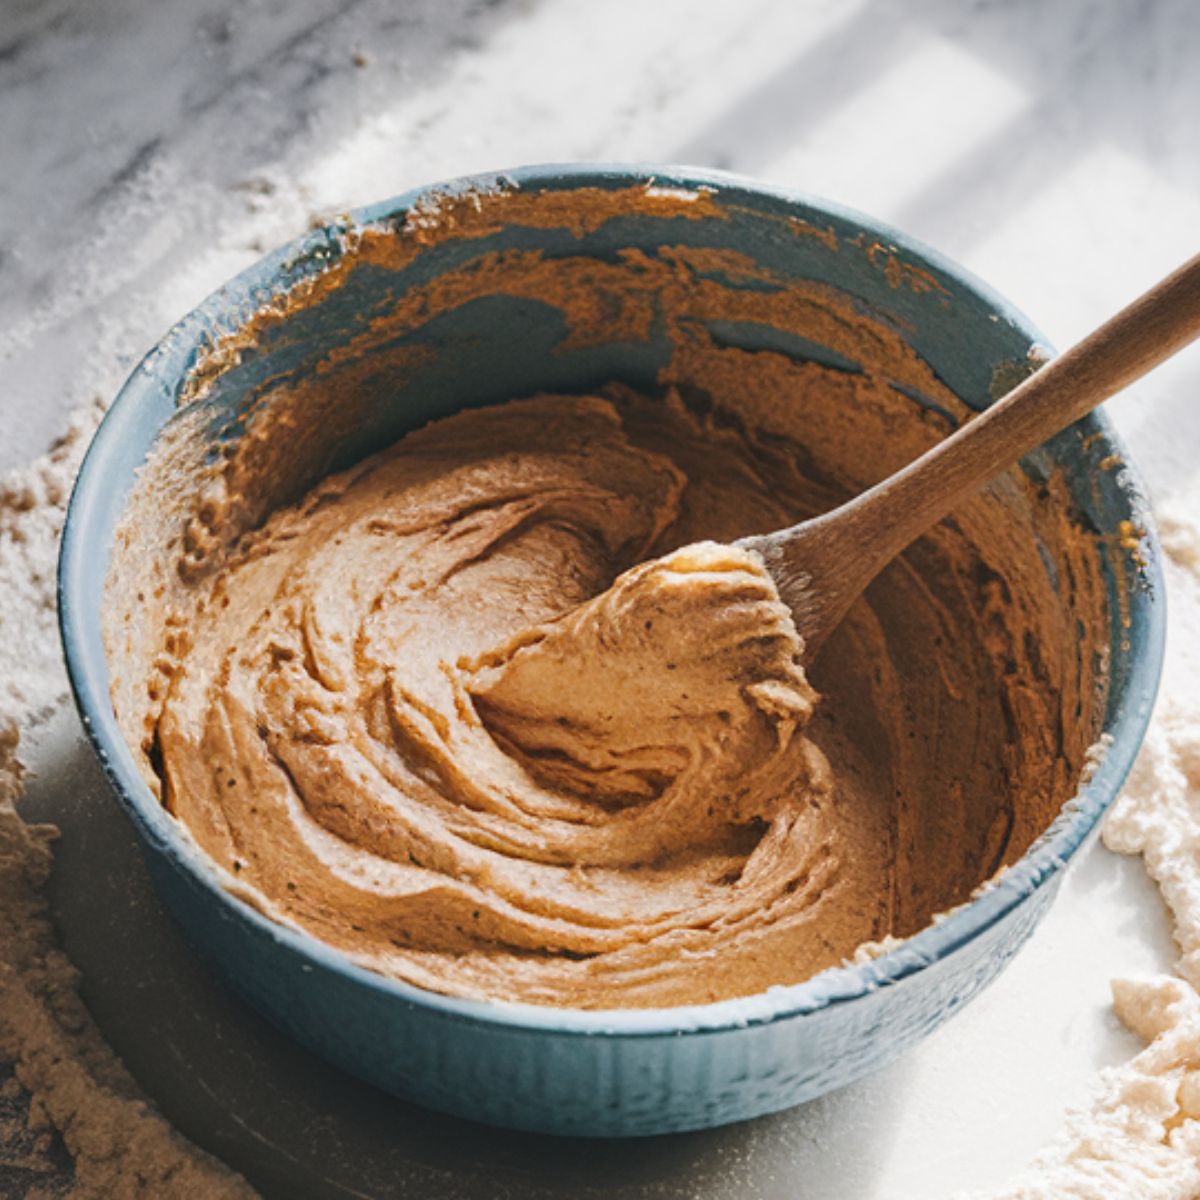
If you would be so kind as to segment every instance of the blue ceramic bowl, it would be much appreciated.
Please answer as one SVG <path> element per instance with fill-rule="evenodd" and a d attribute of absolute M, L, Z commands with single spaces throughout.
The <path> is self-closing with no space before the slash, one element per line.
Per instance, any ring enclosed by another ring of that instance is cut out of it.
<path fill-rule="evenodd" d="M 309 936 L 277 925 L 229 893 L 148 788 L 114 717 L 99 608 L 114 534 L 139 468 L 176 409 L 189 374 L 217 340 L 284 293 L 327 272 L 360 228 L 395 230 L 408 212 L 468 188 L 563 192 L 573 189 L 675 188 L 702 191 L 708 215 L 684 220 L 646 206 L 581 232 L 512 222 L 419 255 L 398 269 L 364 268 L 328 303 L 290 316 L 291 332 L 231 365 L 209 396 L 212 439 L 238 437 L 237 404 L 271 374 L 299 377 L 332 348 L 363 329 L 364 315 L 475 254 L 513 249 L 612 257 L 617 246 L 729 246 L 787 276 L 834 285 L 905 337 L 952 391 L 975 410 L 989 404 L 997 372 L 1029 360 L 1043 340 L 1025 318 L 969 274 L 897 231 L 835 205 L 728 176 L 668 168 L 549 166 L 444 185 L 376 205 L 273 253 L 225 286 L 172 330 L 135 371 L 108 412 L 82 466 L 69 509 L 60 561 L 60 621 L 70 679 L 89 739 L 142 840 L 153 882 L 199 951 L 253 1004 L 318 1054 L 381 1087 L 435 1108 L 506 1126 L 587 1135 L 647 1134 L 719 1125 L 794 1105 L 872 1071 L 935 1028 L 995 978 L 1051 904 L 1064 865 L 1087 839 L 1124 780 L 1145 730 L 1160 671 L 1165 613 L 1158 555 L 1136 474 L 1101 470 L 1100 462 L 1123 451 L 1103 417 L 1091 415 L 1026 461 L 1029 470 L 1065 465 L 1077 513 L 1111 546 L 1125 521 L 1145 530 L 1139 569 L 1118 570 L 1106 556 L 1111 652 L 1104 730 L 1113 741 L 1100 766 L 1039 840 L 997 885 L 879 959 L 754 996 L 701 1006 L 658 1010 L 574 1011 L 457 999 L 426 992 L 358 967 Z M 540 390 L 578 391 L 610 373 L 615 352 L 625 368 L 653 378 L 662 354 L 652 341 L 613 348 L 558 345 L 563 328 L 533 304 L 499 299 L 465 333 L 448 325 L 433 334 L 453 349 L 411 394 L 400 387 L 351 456 L 456 408 Z M 889 260 L 914 268 L 930 286 L 896 287 Z M 795 345 L 785 351 L 800 357 L 821 348 Z"/>

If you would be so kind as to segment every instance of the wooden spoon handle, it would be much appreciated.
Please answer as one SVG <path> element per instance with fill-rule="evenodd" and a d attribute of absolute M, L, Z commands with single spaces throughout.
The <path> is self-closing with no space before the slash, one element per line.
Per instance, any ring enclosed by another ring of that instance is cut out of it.
<path fill-rule="evenodd" d="M 1055 360 L 1033 374 L 996 403 L 900 471 L 846 504 L 838 513 L 846 519 L 854 512 L 853 525 L 874 534 L 863 551 L 881 566 L 971 494 L 1023 456 L 1200 336 L 1200 259 L 1197 255 Z"/>

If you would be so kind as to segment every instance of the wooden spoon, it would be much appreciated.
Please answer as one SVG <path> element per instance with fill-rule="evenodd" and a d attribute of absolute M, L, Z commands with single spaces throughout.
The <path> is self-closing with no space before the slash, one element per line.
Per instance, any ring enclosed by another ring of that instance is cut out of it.
<path fill-rule="evenodd" d="M 997 474 L 1200 336 L 1200 257 L 1196 256 L 1070 349 L 907 466 L 836 509 L 783 530 L 741 539 L 735 544 L 759 553 L 793 615 L 809 660 L 875 576 L 909 544 Z"/>

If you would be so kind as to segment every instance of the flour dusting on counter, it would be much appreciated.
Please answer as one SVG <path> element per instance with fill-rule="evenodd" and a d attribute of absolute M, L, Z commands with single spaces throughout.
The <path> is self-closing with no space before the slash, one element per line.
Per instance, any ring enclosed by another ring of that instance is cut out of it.
<path fill-rule="evenodd" d="M 1129 1063 L 1102 1073 L 1092 1109 L 1069 1114 L 1062 1132 L 1009 1187 L 976 1200 L 1194 1200 L 1200 1190 L 1200 1073 L 1193 1068 L 1200 1062 L 1200 998 L 1186 982 L 1165 975 L 1143 980 L 1116 980 L 1113 987 L 1114 1003 L 1121 1020 L 1151 1044 Z"/>
<path fill-rule="evenodd" d="M 15 1180 L 26 1195 L 152 1200 L 169 1195 L 235 1200 L 255 1194 L 237 1176 L 185 1139 L 155 1110 L 103 1038 L 79 996 L 79 976 L 60 947 L 45 894 L 53 859 L 54 826 L 27 824 L 17 811 L 26 774 L 18 753 L 20 736 L 67 701 L 55 627 L 55 557 L 70 485 L 99 413 L 93 406 L 79 413 L 51 453 L 0 481 L 0 593 L 5 598 L 0 625 L 0 829 L 0 1063 L 12 1064 L 12 1074 L 0 1080 L 0 1187 Z M 55 1191 L 34 1189 L 55 1182 Z M 56 1186 L 66 1178 L 66 1193 Z"/>

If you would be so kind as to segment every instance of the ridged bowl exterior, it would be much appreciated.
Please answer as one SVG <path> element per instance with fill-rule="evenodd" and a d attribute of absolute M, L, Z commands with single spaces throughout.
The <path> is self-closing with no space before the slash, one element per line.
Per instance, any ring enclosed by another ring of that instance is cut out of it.
<path fill-rule="evenodd" d="M 994 979 L 1043 917 L 1059 884 L 1061 869 L 1092 832 L 1123 781 L 1145 730 L 1161 667 L 1165 615 L 1160 567 L 1141 486 L 1131 468 L 1115 474 L 1097 469 L 1106 456 L 1124 453 L 1103 417 L 1088 417 L 1027 461 L 1028 469 L 1068 468 L 1073 501 L 1102 537 L 1127 521 L 1147 530 L 1137 585 L 1109 572 L 1110 609 L 1127 614 L 1127 626 L 1113 618 L 1106 730 L 1113 742 L 1092 778 L 1021 861 L 978 897 L 877 960 L 756 996 L 704 1006 L 642 1011 L 583 1012 L 461 1000 L 435 995 L 361 969 L 307 935 L 280 927 L 222 889 L 212 865 L 185 839 L 142 780 L 112 712 L 99 609 L 113 535 L 136 472 L 169 418 L 188 372 L 211 339 L 236 328 L 264 302 L 330 263 L 350 225 L 389 227 L 430 192 L 423 190 L 367 209 L 274 253 L 230 283 L 171 331 L 135 372 L 111 408 L 85 460 L 70 505 L 60 561 L 60 624 L 71 683 L 87 734 L 141 840 L 154 884 L 194 945 L 242 996 L 316 1053 L 389 1091 L 437 1109 L 518 1129 L 601 1136 L 650 1134 L 720 1125 L 795 1105 L 873 1071 L 942 1023 Z M 994 376 L 1045 344 L 1028 321 L 975 279 L 900 233 L 834 205 L 725 176 L 671 168 L 550 166 L 436 186 L 441 195 L 471 186 L 540 189 L 657 187 L 707 188 L 735 219 L 691 222 L 671 235 L 742 251 L 777 270 L 839 286 L 898 329 L 962 399 L 978 410 L 990 402 Z M 475 377 L 447 378 L 386 416 L 391 436 L 457 407 L 545 388 L 571 390 L 609 367 L 604 357 L 555 356 L 555 378 L 532 381 L 549 360 L 546 343 L 529 337 L 529 314 L 496 312 L 470 334 L 481 358 L 494 350 L 487 395 Z M 303 327 L 305 353 L 319 356 L 345 338 L 367 296 L 345 287 L 333 307 Z M 870 254 L 838 250 L 839 246 L 882 244 L 937 282 L 934 296 L 892 286 Z M 640 238 L 652 245 L 663 233 L 648 216 L 573 242 L 571 253 L 597 252 Z M 236 406 L 239 393 L 278 366 L 267 352 L 212 403 Z M 834 231 L 838 241 L 778 236 L 780 215 Z M 542 232 L 499 230 L 487 248 L 537 244 Z M 397 295 L 406 281 L 376 274 L 362 286 Z M 652 345 L 642 366 L 651 379 L 658 363 Z"/>
<path fill-rule="evenodd" d="M 880 1067 L 933 1030 L 988 985 L 1024 943 L 1050 904 L 1058 880 L 1039 889 L 959 950 L 896 983 L 795 1017 L 708 1029 L 690 1027 L 686 1015 L 675 1028 L 642 1031 L 603 1026 L 580 1031 L 556 1028 L 552 1017 L 539 1025 L 510 1024 L 452 1011 L 366 987 L 347 973 L 312 964 L 305 956 L 272 942 L 257 923 L 217 907 L 180 862 L 156 854 L 149 859 L 155 885 L 196 947 L 244 998 L 325 1059 L 392 1093 L 436 1109 L 502 1126 L 568 1135 L 623 1136 L 676 1132 L 725 1124 L 788 1108 L 848 1083 Z"/>

